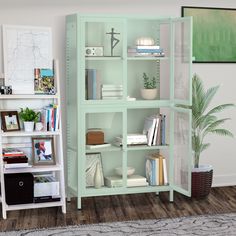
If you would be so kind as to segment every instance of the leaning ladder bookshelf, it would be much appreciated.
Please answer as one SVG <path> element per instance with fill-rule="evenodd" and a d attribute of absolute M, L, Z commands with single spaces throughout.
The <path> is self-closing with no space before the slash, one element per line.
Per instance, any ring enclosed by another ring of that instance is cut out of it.
<path fill-rule="evenodd" d="M 59 131 L 40 131 L 26 132 L 22 130 L 17 131 L 5 132 L 1 130 L 0 135 L 0 153 L 2 154 L 2 148 L 14 148 L 26 150 L 32 155 L 32 150 L 31 137 L 52 137 L 54 142 L 56 163 L 55 165 L 47 165 L 35 166 L 23 168 L 15 168 L 5 169 L 3 161 L 3 156 L 1 154 L 0 163 L 1 198 L 2 208 L 2 216 L 6 220 L 8 211 L 39 208 L 52 207 L 62 207 L 62 212 L 66 214 L 65 189 L 64 170 L 63 149 L 62 132 L 61 117 L 59 123 Z M 22 204 L 8 205 L 6 202 L 5 187 L 5 183 L 4 176 L 7 174 L 15 174 L 18 173 L 30 173 L 35 174 L 52 173 L 56 178 L 59 183 L 60 200 L 53 202 L 32 203 Z M 1 107 L 1 111 L 9 109 L 18 110 L 20 106 L 21 108 L 23 103 L 27 106 L 32 106 L 33 109 L 40 109 L 46 104 L 53 103 L 57 104 L 61 109 L 60 83 L 59 78 L 59 70 L 58 61 L 55 61 L 54 65 L 55 73 L 55 79 L 57 91 L 56 95 L 45 95 L 23 94 L 4 95 L 0 95 Z"/>
<path fill-rule="evenodd" d="M 81 209 L 81 197 L 153 192 L 169 191 L 170 201 L 174 200 L 174 190 L 190 197 L 191 191 L 191 110 L 179 108 L 177 104 L 191 105 L 191 69 L 192 57 L 191 18 L 166 18 L 129 16 L 109 16 L 78 14 L 67 16 L 67 52 L 66 56 L 67 64 L 67 150 L 68 172 L 68 195 L 78 197 L 77 208 Z M 94 150 L 86 150 L 86 133 L 89 128 L 101 128 L 104 132 L 106 142 L 113 144 L 114 138 L 121 135 L 125 137 L 129 134 L 142 132 L 145 117 L 161 113 L 166 114 L 166 145 L 146 146 L 129 146 L 125 138 L 121 147 L 112 146 Z M 145 176 L 145 162 L 147 156 L 156 153 L 165 156 L 167 162 L 168 184 L 164 185 L 127 187 L 127 171 L 130 166 L 135 168 L 135 174 Z M 100 189 L 86 184 L 87 174 L 87 154 L 96 152 L 101 154 L 104 177 L 113 175 L 116 167 L 122 167 L 121 186 L 109 188 L 105 183 Z M 87 99 L 86 69 L 100 71 L 102 84 L 122 86 L 123 92 L 121 96 L 116 99 Z M 133 55 L 129 53 L 129 48 L 135 46 L 136 39 L 142 37 L 151 37 L 164 49 L 165 55 L 161 57 L 149 55 Z M 159 96 L 153 100 L 144 100 L 140 95 L 140 82 L 143 72 L 160 77 Z M 108 34 L 112 29 L 119 33 L 114 36 L 119 39 L 119 43 L 114 48 L 112 57 L 111 53 L 111 43 Z M 86 54 L 86 47 L 96 47 L 104 49 L 98 55 Z M 131 102 L 128 96 L 137 98 Z"/>

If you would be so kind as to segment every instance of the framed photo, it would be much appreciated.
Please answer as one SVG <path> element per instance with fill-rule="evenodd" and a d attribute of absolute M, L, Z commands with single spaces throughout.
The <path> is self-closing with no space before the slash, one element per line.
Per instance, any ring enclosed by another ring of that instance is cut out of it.
<path fill-rule="evenodd" d="M 236 17 L 236 9 L 226 8 L 216 8 L 196 7 L 182 6 L 182 16 L 193 16 L 193 57 L 195 57 L 194 63 L 236 63 L 236 29 L 235 25 Z"/>
<path fill-rule="evenodd" d="M 20 130 L 20 126 L 19 122 L 18 113 L 17 111 L 4 111 L 2 112 L 1 113 L 2 129 L 5 132 L 11 131 L 15 131 Z"/>
<path fill-rule="evenodd" d="M 32 149 L 33 165 L 54 165 L 56 164 L 54 150 L 54 145 L 53 138 L 49 137 L 45 138 L 32 138 Z"/>
<path fill-rule="evenodd" d="M 103 173 L 101 157 L 101 153 L 88 153 L 90 154 L 86 154 L 86 186 L 89 187 L 94 187 L 94 182 L 95 174 L 97 166 L 97 164 L 100 172 L 99 175 L 101 178 L 101 184 L 103 187 L 104 183 L 104 177 Z"/>

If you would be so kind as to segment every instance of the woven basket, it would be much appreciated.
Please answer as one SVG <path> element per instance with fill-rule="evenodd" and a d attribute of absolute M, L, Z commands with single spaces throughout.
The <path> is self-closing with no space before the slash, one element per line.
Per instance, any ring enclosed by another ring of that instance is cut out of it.
<path fill-rule="evenodd" d="M 205 198 L 210 192 L 212 183 L 213 171 L 214 170 L 209 170 L 211 171 L 197 172 L 192 172 L 192 193 L 191 193 L 192 198 L 196 198 L 200 199 L 201 198 Z"/>

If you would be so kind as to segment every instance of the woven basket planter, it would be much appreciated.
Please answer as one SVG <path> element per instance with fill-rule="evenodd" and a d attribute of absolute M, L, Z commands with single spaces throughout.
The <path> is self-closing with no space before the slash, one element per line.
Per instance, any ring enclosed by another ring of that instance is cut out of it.
<path fill-rule="evenodd" d="M 210 170 L 206 171 L 204 171 L 192 172 L 192 189 L 191 194 L 192 198 L 196 198 L 199 199 L 207 197 L 209 194 L 211 189 L 213 173 L 213 169 Z"/>

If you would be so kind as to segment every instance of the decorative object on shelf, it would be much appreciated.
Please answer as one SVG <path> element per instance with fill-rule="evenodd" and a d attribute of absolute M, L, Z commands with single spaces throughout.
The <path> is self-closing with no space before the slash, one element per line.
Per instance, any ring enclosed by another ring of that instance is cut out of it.
<path fill-rule="evenodd" d="M 20 126 L 19 122 L 18 113 L 17 111 L 2 111 L 1 114 L 2 128 L 4 132 L 13 131 L 15 131 L 20 130 Z"/>
<path fill-rule="evenodd" d="M 38 131 L 42 131 L 44 127 L 42 122 L 36 122 L 35 125 L 35 130 Z"/>
<path fill-rule="evenodd" d="M 93 145 L 104 144 L 104 132 L 100 129 L 88 129 L 87 133 L 86 134 L 86 145 Z"/>
<path fill-rule="evenodd" d="M 110 34 L 111 36 L 111 56 L 113 56 L 113 50 L 117 44 L 118 44 L 120 40 L 114 37 L 116 36 L 114 36 L 115 34 L 118 35 L 121 33 L 116 33 L 114 32 L 114 28 L 111 28 L 111 32 L 106 33 L 106 34 Z"/>
<path fill-rule="evenodd" d="M 135 40 L 137 46 L 151 46 L 155 44 L 155 42 L 153 38 L 149 37 L 139 37 L 141 38 L 137 38 L 136 41 Z"/>
<path fill-rule="evenodd" d="M 99 46 L 93 47 L 95 46 L 90 47 L 92 46 L 88 47 L 85 47 L 85 56 L 89 56 L 87 57 L 91 56 L 95 57 L 99 56 L 103 56 L 103 47 Z"/>
<path fill-rule="evenodd" d="M 57 162 L 55 161 L 54 146 L 54 141 L 52 137 L 48 137 L 46 138 L 32 138 L 32 145 L 33 161 L 33 165 L 53 165 Z"/>
<path fill-rule="evenodd" d="M 34 93 L 37 94 L 50 94 L 52 95 L 56 93 L 56 90 L 54 86 L 54 74 L 52 69 L 45 69 L 35 68 L 34 71 Z"/>
<path fill-rule="evenodd" d="M 141 89 L 141 95 L 143 98 L 144 99 L 148 100 L 152 100 L 156 98 L 157 96 L 158 91 L 157 89 L 157 85 L 159 82 L 159 80 L 155 77 L 154 76 L 151 78 L 145 73 L 143 73 L 143 85 L 145 87 Z"/>
<path fill-rule="evenodd" d="M 4 74 L 2 73 L 0 73 L 0 86 L 4 86 L 5 85 L 5 81 Z"/>
<path fill-rule="evenodd" d="M 115 173 L 120 176 L 124 175 L 123 174 L 123 168 L 121 167 L 116 167 L 115 169 Z M 133 175 L 135 171 L 135 168 L 133 167 L 127 167 L 127 176 Z"/>
<path fill-rule="evenodd" d="M 6 86 L 2 85 L 1 87 L 0 85 L 0 94 L 12 94 L 12 86 Z"/>
<path fill-rule="evenodd" d="M 24 130 L 27 132 L 32 132 L 34 129 L 34 123 L 38 121 L 40 114 L 40 112 L 36 112 L 33 110 L 27 107 L 25 109 L 21 108 L 21 112 L 20 110 L 19 115 L 20 119 L 24 122 Z"/>
<path fill-rule="evenodd" d="M 199 165 L 200 154 L 210 146 L 210 143 L 203 143 L 208 134 L 216 134 L 226 136 L 233 137 L 233 135 L 229 130 L 219 127 L 226 121 L 230 118 L 218 118 L 217 113 L 222 111 L 227 108 L 235 107 L 235 104 L 222 104 L 212 108 L 208 109 L 208 107 L 214 96 L 218 90 L 219 86 L 212 87 L 205 91 L 202 81 L 197 74 L 194 74 L 192 84 L 192 107 L 191 105 L 192 113 L 192 145 L 194 161 L 194 168 L 192 171 L 192 197 L 199 198 L 205 197 L 209 194 L 211 187 L 212 181 L 213 169 L 208 166 L 203 165 Z"/>
<path fill-rule="evenodd" d="M 96 166 L 94 177 L 94 187 L 97 188 L 101 188 L 102 186 L 102 178 L 100 168 L 99 163 L 97 163 Z"/>
<path fill-rule="evenodd" d="M 95 185 L 95 172 L 100 172 L 96 174 L 98 176 L 100 176 L 100 180 L 96 180 L 97 181 L 101 182 L 101 184 L 99 183 L 100 186 L 103 186 L 104 184 L 104 179 L 103 174 L 101 157 L 101 153 L 87 153 L 86 156 L 86 186 L 89 187 L 94 187 Z"/>

